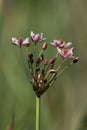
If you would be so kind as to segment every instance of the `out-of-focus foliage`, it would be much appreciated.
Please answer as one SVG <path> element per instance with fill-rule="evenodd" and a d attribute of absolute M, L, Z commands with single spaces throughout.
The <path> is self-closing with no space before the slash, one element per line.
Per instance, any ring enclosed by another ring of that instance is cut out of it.
<path fill-rule="evenodd" d="M 35 130 L 35 96 L 29 83 L 28 83 L 26 75 L 23 66 L 20 56 L 19 48 L 16 47 L 11 44 L 11 37 L 29 36 L 30 31 L 32 30 L 37 33 L 39 32 L 43 32 L 47 38 L 48 45 L 52 40 L 61 38 L 67 41 L 72 41 L 75 48 L 75 54 L 80 57 L 80 61 L 64 72 L 58 79 L 53 86 L 53 87 L 48 90 L 42 97 L 41 130 L 86 130 L 87 128 L 87 35 L 87 0 L 0 0 L 0 130 L 6 130 L 10 125 L 14 114 L 14 130 Z M 48 56 L 52 55 L 52 57 L 56 54 L 55 49 L 51 47 L 47 53 Z"/>

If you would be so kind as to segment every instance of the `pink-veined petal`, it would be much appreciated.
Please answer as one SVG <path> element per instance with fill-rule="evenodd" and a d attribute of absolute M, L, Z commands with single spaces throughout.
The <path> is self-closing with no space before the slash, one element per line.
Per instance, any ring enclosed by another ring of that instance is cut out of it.
<path fill-rule="evenodd" d="M 32 39 L 36 42 L 37 42 L 41 39 L 41 35 L 40 34 L 36 34 Z"/>
<path fill-rule="evenodd" d="M 71 49 L 68 49 L 66 54 L 64 55 L 66 59 L 67 58 L 72 58 L 73 56 L 73 48 L 69 48 Z"/>

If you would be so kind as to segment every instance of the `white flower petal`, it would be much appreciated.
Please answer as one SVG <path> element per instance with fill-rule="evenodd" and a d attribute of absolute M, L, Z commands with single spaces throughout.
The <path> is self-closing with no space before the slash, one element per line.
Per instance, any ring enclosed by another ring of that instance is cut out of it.
<path fill-rule="evenodd" d="M 32 32 L 34 31 L 31 31 L 30 36 L 33 37 L 36 35 Z"/>
<path fill-rule="evenodd" d="M 64 48 L 69 48 L 72 44 L 72 42 L 68 42 L 68 43 L 64 45 Z"/>
<path fill-rule="evenodd" d="M 57 46 L 57 50 L 60 55 L 63 55 L 62 50 L 58 47 Z"/>
<path fill-rule="evenodd" d="M 12 39 L 12 43 L 15 45 L 19 46 L 18 40 L 17 39 L 13 37 Z"/>
<path fill-rule="evenodd" d="M 49 43 L 52 45 L 56 47 L 55 43 Z"/>
<path fill-rule="evenodd" d="M 29 38 L 25 38 L 22 45 L 27 46 L 29 46 L 30 45 Z"/>

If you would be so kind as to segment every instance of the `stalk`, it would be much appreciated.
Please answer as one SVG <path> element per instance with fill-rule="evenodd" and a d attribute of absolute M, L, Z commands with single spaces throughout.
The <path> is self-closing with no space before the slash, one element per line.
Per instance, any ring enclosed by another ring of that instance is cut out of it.
<path fill-rule="evenodd" d="M 41 100 L 39 96 L 38 98 L 36 95 L 36 130 L 40 130 L 40 100 Z"/>

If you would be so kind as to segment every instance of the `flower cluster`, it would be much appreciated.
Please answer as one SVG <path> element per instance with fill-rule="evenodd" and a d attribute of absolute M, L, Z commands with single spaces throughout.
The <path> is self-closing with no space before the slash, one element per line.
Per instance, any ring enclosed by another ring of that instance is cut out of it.
<path fill-rule="evenodd" d="M 46 38 L 43 38 L 43 33 L 36 34 L 32 32 L 31 32 L 29 37 L 24 39 L 23 38 L 15 39 L 17 38 L 12 38 L 12 43 L 15 45 L 20 47 L 21 55 L 22 53 L 22 46 L 28 47 L 27 52 L 27 60 L 29 68 L 29 70 L 27 70 L 24 62 L 23 56 L 22 54 L 22 58 L 24 65 L 25 69 L 29 76 L 29 81 L 31 84 L 33 88 L 33 89 L 38 97 L 40 97 L 54 82 L 61 73 L 70 66 L 74 63 L 76 63 L 79 59 L 79 57 L 75 57 L 73 54 L 73 52 L 74 48 L 70 46 L 73 44 L 70 42 L 66 43 L 65 41 L 61 40 L 55 40 L 50 44 L 56 48 L 56 54 L 55 56 L 48 59 L 46 57 L 44 53 L 44 52 L 47 48 L 48 45 L 46 41 Z M 39 53 L 37 55 L 36 46 L 37 48 L 37 43 L 39 43 L 42 42 L 42 43 L 38 45 L 41 45 L 41 49 Z M 57 59 L 58 56 L 60 56 L 62 57 L 60 65 L 59 62 L 57 67 L 55 63 L 58 62 Z M 67 59 L 71 59 L 69 65 L 68 63 L 65 67 L 64 64 Z M 31 51 L 30 52 L 30 47 L 33 46 L 33 50 Z"/>

